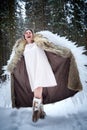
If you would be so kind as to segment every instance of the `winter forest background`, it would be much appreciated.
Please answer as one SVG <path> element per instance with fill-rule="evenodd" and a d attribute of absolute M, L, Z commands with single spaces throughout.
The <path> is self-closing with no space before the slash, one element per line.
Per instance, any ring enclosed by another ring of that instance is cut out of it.
<path fill-rule="evenodd" d="M 30 28 L 34 30 L 35 32 L 43 30 L 48 30 L 58 34 L 61 36 L 65 36 L 69 39 L 76 42 L 80 47 L 80 45 L 85 46 L 86 50 L 87 48 L 87 0 L 0 0 L 0 82 L 4 81 L 5 79 L 6 78 L 2 76 L 3 70 L 2 72 L 2 67 L 7 64 L 7 61 L 10 55 L 11 50 L 13 45 L 17 39 L 18 37 L 19 39 L 25 29 L 26 28 Z"/>

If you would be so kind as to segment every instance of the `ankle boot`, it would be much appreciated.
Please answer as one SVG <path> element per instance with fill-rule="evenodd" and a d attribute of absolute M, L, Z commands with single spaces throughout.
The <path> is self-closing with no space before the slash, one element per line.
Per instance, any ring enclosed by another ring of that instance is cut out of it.
<path fill-rule="evenodd" d="M 33 122 L 37 122 L 40 117 L 41 109 L 41 99 L 35 98 L 34 96 L 33 103 L 33 109 L 32 120 Z"/>

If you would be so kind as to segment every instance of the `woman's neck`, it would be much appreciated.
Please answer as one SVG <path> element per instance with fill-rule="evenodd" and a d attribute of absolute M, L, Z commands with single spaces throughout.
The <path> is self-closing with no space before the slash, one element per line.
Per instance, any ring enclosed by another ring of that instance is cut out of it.
<path fill-rule="evenodd" d="M 33 44 L 34 40 L 27 40 L 28 45 L 29 44 Z"/>

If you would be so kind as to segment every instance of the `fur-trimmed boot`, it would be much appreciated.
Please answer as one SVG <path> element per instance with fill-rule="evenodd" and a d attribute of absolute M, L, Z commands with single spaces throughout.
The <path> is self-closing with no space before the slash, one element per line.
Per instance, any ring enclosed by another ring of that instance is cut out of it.
<path fill-rule="evenodd" d="M 43 119 L 44 119 L 46 114 L 45 113 L 43 109 L 43 107 L 42 100 L 34 97 L 33 102 L 33 111 L 32 120 L 33 122 L 37 122 L 39 118 L 40 120 L 40 118 Z"/>

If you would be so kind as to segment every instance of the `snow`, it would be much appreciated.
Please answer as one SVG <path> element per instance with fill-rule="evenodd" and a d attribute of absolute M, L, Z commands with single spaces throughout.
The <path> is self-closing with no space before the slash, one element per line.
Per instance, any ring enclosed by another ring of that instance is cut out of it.
<path fill-rule="evenodd" d="M 68 99 L 64 101 L 59 102 L 52 104 L 46 105 L 44 106 L 46 114 L 46 118 L 44 119 L 39 119 L 38 122 L 34 123 L 32 121 L 32 108 L 22 108 L 18 109 L 14 108 L 15 109 L 9 108 L 0 108 L 0 130 L 33 130 L 54 130 L 52 129 L 57 130 L 87 130 L 87 109 L 86 111 L 87 105 L 85 101 L 85 103 L 78 106 L 79 105 L 75 104 L 73 105 L 71 98 Z"/>
<path fill-rule="evenodd" d="M 25 2 L 20 0 L 17 0 L 18 5 L 16 11 L 18 12 L 17 15 L 18 18 L 20 14 L 19 13 L 21 12 L 22 17 L 25 21 L 26 13 L 25 6 Z"/>
<path fill-rule="evenodd" d="M 56 116 L 51 114 L 51 110 L 49 110 L 49 112 L 47 114 L 46 118 L 41 120 L 41 118 L 37 123 L 33 123 L 31 119 L 32 117 L 32 110 L 28 108 L 29 109 L 24 108 L 18 109 L 20 110 L 14 109 L 6 109 L 2 108 L 4 109 L 0 109 L 0 130 L 30 130 L 28 129 L 33 130 L 39 130 L 37 129 L 44 130 L 66 130 L 64 129 L 69 130 L 87 130 L 87 115 L 86 113 L 87 111 L 82 112 L 78 112 L 74 114 L 69 114 L 66 116 L 62 115 L 62 117 L 60 114 L 56 114 Z M 57 112 L 59 112 L 58 110 Z M 55 112 L 55 109 L 54 110 Z"/>
<path fill-rule="evenodd" d="M 52 129 L 57 130 L 87 130 L 87 98 L 86 98 L 81 102 L 77 102 L 73 103 L 73 97 L 62 101 L 51 104 L 44 105 L 44 107 L 46 114 L 46 118 L 44 119 L 39 119 L 37 123 L 33 123 L 32 120 L 32 108 L 25 108 L 15 109 L 17 108 L 12 109 L 11 106 L 7 108 L 6 107 L 5 105 L 3 108 L 3 104 L 0 103 L 0 126 L 0 130 L 34 130 L 54 130 Z M 0 95 L 0 99 L 1 99 L 1 96 L 5 98 L 10 98 L 10 93 L 8 90 L 6 97 L 4 93 L 5 89 L 4 90 L 1 95 L 1 92 Z M 0 102 L 4 102 L 4 98 L 2 101 L 0 100 Z M 9 101 L 8 105 L 10 103 Z M 1 88 L 0 90 L 2 91 Z M 8 84 L 7 86 L 9 86 Z M 8 94 L 8 97 L 7 96 Z"/>
<path fill-rule="evenodd" d="M 85 52 L 84 47 L 77 47 L 74 42 L 69 41 L 64 37 L 57 36 L 56 34 L 54 35 L 51 33 L 47 31 L 42 31 L 43 35 L 47 37 L 48 37 L 49 41 L 51 36 L 51 38 L 53 43 L 62 45 L 71 49 L 74 55 L 75 56 L 79 71 L 81 80 L 83 85 L 83 90 L 72 97 L 66 99 L 52 104 L 48 104 L 44 105 L 44 109 L 46 113 L 46 118 L 44 119 L 39 119 L 38 122 L 34 123 L 32 121 L 32 108 L 29 107 L 25 108 L 15 109 L 17 108 L 12 108 L 11 103 L 11 99 L 10 80 L 10 76 L 8 76 L 7 80 L 3 83 L 0 84 L 0 130 L 41 130 L 82 130 L 87 130 L 87 83 L 85 83 L 85 82 L 87 78 L 87 68 L 83 65 L 87 64 L 87 56 L 81 53 Z M 4 75 L 5 74 L 9 75 L 10 74 L 5 71 Z M 6 66 L 3 68 L 6 69 Z M 53 40 L 52 38 L 53 36 Z"/>

